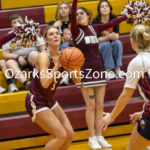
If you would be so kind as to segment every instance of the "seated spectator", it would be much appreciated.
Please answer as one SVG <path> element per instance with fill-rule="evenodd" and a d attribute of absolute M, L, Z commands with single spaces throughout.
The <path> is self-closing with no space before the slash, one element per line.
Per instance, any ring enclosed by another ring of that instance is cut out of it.
<path fill-rule="evenodd" d="M 6 74 L 7 68 L 8 70 L 5 60 L 0 60 L 0 68 L 2 71 L 6 79 L 8 85 L 8 92 L 13 92 L 18 91 L 18 89 L 15 84 L 13 78 L 11 78 L 10 72 L 7 72 L 7 74 Z M 7 90 L 4 88 L 0 86 L 0 93 L 4 93 L 7 92 Z"/>
<path fill-rule="evenodd" d="M 71 46 L 73 46 L 73 41 L 72 40 L 71 33 L 70 29 L 67 28 L 63 30 L 62 40 L 62 44 L 60 45 L 59 50 L 61 50 Z"/>
<path fill-rule="evenodd" d="M 101 55 L 104 62 L 105 69 L 107 72 L 107 79 L 112 79 L 116 77 L 123 78 L 121 77 L 125 76 L 125 72 L 119 69 L 122 65 L 122 56 L 123 48 L 122 44 L 119 39 L 119 25 L 116 26 L 104 31 L 99 35 L 98 34 L 98 39 L 100 43 L 99 46 L 99 51 Z M 95 19 L 93 20 L 93 24 L 99 24 L 106 23 L 111 20 L 117 17 L 113 14 L 112 13 L 112 7 L 108 1 L 106 0 L 101 0 L 98 5 L 97 10 L 97 15 Z M 114 69 L 115 73 L 111 70 Z"/>
<path fill-rule="evenodd" d="M 63 32 L 63 31 L 65 28 L 69 28 L 70 20 L 70 11 L 71 13 L 70 3 L 66 1 L 63 1 L 59 3 L 57 7 L 56 13 L 55 20 L 50 21 L 49 24 L 50 25 L 55 25 L 53 26 L 58 27 L 61 34 L 62 36 Z"/>
<path fill-rule="evenodd" d="M 17 44 L 17 42 L 13 42 L 15 41 L 13 39 L 8 42 L 2 46 L 3 52 L 3 56 L 6 60 L 6 63 L 9 69 L 13 70 L 14 76 L 18 76 L 17 78 L 20 82 L 24 84 L 26 88 L 28 88 L 29 82 L 26 78 L 21 78 L 24 77 L 23 72 L 22 74 L 21 69 L 24 69 L 35 65 L 37 60 L 37 55 L 38 57 L 39 49 L 41 51 L 45 49 L 45 43 L 42 37 L 38 37 L 37 40 L 37 42 L 38 44 L 32 47 L 26 48 L 22 47 L 20 48 Z M 12 28 L 14 28 L 16 27 L 18 23 L 22 23 L 23 21 L 22 17 L 18 14 L 12 14 L 9 18 L 9 19 L 11 23 Z"/>

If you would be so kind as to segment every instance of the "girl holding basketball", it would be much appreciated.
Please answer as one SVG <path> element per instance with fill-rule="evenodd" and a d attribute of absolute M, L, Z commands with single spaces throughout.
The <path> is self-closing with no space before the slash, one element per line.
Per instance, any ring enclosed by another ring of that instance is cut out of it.
<path fill-rule="evenodd" d="M 59 56 L 59 52 L 58 54 L 59 47 L 61 40 L 61 36 L 59 31 L 56 27 L 52 26 L 48 26 L 45 30 L 44 33 L 44 37 L 45 41 L 47 44 L 47 49 L 39 54 L 38 59 L 38 61 L 36 67 L 36 71 L 39 73 L 31 79 L 30 89 L 28 94 L 26 98 L 26 108 L 29 114 L 32 118 L 32 121 L 36 123 L 44 130 L 48 133 L 53 135 L 53 139 L 52 139 L 45 145 L 44 150 L 67 150 L 70 145 L 72 141 L 72 138 L 74 134 L 72 127 L 66 115 L 61 107 L 56 100 L 54 96 L 57 86 L 60 82 L 60 78 L 58 78 L 54 79 L 54 75 L 58 70 L 60 73 L 64 70 L 60 67 Z M 48 69 L 50 69 L 50 73 L 49 74 Z"/>
<path fill-rule="evenodd" d="M 107 23 L 103 24 L 95 24 L 91 25 L 92 19 L 91 14 L 86 8 L 82 7 L 77 8 L 77 0 L 74 0 L 72 5 L 71 18 L 71 30 L 74 43 L 83 53 L 85 58 L 85 62 L 81 70 L 83 73 L 84 78 L 82 78 L 82 82 L 77 86 L 81 87 L 81 91 L 85 101 L 86 105 L 86 120 L 89 131 L 89 146 L 93 149 L 99 149 L 103 147 L 111 147 L 111 145 L 105 141 L 104 137 L 102 135 L 101 131 L 98 127 L 98 121 L 102 118 L 103 114 L 103 104 L 105 92 L 105 88 L 106 84 L 105 75 L 101 76 L 101 72 L 104 71 L 104 67 L 98 51 L 98 47 L 99 43 L 97 38 L 97 34 L 98 34 L 102 31 L 110 27 L 115 26 L 122 21 L 126 20 L 128 16 L 124 16 L 113 20 Z"/>
<path fill-rule="evenodd" d="M 129 143 L 127 147 L 127 150 L 145 150 L 147 145 L 150 145 L 150 60 L 149 62 L 150 54 L 150 29 L 148 26 L 140 25 L 136 25 L 131 31 L 130 35 L 130 39 L 132 47 L 137 54 L 137 56 L 129 63 L 128 70 L 132 76 L 128 77 L 127 78 L 125 83 L 124 88 L 112 112 L 107 114 L 99 123 L 100 127 L 106 129 L 107 126 L 115 120 L 115 119 L 122 111 L 130 99 L 133 94 L 133 93 L 137 86 L 138 84 L 139 91 L 141 95 L 144 98 L 145 102 L 143 109 L 143 111 L 136 113 L 132 114 L 131 116 L 131 120 L 135 121 L 139 120 L 137 124 L 134 128 L 131 135 Z"/>

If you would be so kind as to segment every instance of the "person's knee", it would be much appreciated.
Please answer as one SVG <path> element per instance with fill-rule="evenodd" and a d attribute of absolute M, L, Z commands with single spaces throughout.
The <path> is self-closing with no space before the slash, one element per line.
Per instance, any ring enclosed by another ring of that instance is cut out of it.
<path fill-rule="evenodd" d="M 59 133 L 56 137 L 62 145 L 63 144 L 64 144 L 67 139 L 67 131 L 66 133 L 65 129 L 61 128 L 63 129 L 60 129 Z"/>
<path fill-rule="evenodd" d="M 101 110 L 102 107 L 103 109 L 103 100 L 96 102 L 96 106 L 97 110 Z"/>
<path fill-rule="evenodd" d="M 0 67 L 2 68 L 6 67 L 6 63 L 5 60 L 0 60 Z"/>
<path fill-rule="evenodd" d="M 68 129 L 66 133 L 67 133 L 67 137 L 66 140 L 68 141 L 72 141 L 73 137 L 74 137 L 74 133 L 73 129 Z"/>
<path fill-rule="evenodd" d="M 109 54 L 112 50 L 112 47 L 110 43 L 111 42 L 102 42 L 104 43 L 100 43 L 99 46 L 99 52 L 101 53 L 105 53 L 109 52 Z"/>
<path fill-rule="evenodd" d="M 116 40 L 112 42 L 112 47 L 113 45 L 116 49 L 117 51 L 117 49 L 122 50 L 122 44 L 120 40 Z"/>
<path fill-rule="evenodd" d="M 11 59 L 10 59 L 6 61 L 6 65 L 10 68 L 13 66 L 17 66 L 17 62 L 15 60 Z"/>
<path fill-rule="evenodd" d="M 90 103 L 89 101 L 87 105 L 86 103 L 86 107 L 89 111 L 94 112 L 95 110 L 95 98 L 94 100 L 90 99 Z"/>
<path fill-rule="evenodd" d="M 30 54 L 28 56 L 28 61 L 30 65 L 34 66 L 37 62 L 38 54 L 40 54 L 36 51 L 34 51 L 30 52 Z"/>

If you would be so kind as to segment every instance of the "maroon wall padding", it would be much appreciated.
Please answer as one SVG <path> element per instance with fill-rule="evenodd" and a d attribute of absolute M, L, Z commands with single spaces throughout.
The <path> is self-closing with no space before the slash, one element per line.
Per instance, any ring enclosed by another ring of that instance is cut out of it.
<path fill-rule="evenodd" d="M 129 53 L 132 52 L 130 53 L 136 52 L 132 49 L 130 41 L 130 37 L 129 34 L 127 35 L 121 35 L 119 39 L 119 41 L 120 39 L 123 44 L 123 52 L 125 53 Z"/>
<path fill-rule="evenodd" d="M 44 29 L 49 25 L 47 24 L 43 24 L 41 25 L 40 26 L 42 36 L 43 35 Z"/>
<path fill-rule="evenodd" d="M 0 36 L 2 36 L 6 34 L 13 29 L 11 28 L 1 28 L 0 31 Z"/>
<path fill-rule="evenodd" d="M 128 65 L 131 60 L 137 55 L 135 54 L 131 54 L 133 55 L 126 55 L 122 57 L 122 64 L 123 64 L 121 68 L 123 70 L 126 72 L 127 70 Z"/>
<path fill-rule="evenodd" d="M 34 123 L 32 123 L 30 117 L 29 119 L 29 115 L 19 115 L 21 116 L 2 118 L 0 120 L 0 140 L 5 139 L 20 137 L 37 135 L 45 133 L 42 129 L 41 129 Z M 66 109 L 65 110 L 66 113 L 72 125 L 74 130 L 78 129 L 87 128 L 86 122 L 85 119 L 85 107 L 83 106 L 81 107 L 74 107 Z M 135 112 L 143 110 L 142 109 L 143 101 L 139 100 L 134 100 L 130 101 L 124 110 L 115 121 L 113 124 L 118 123 L 124 123 L 129 122 L 129 115 Z M 106 112 L 110 112 L 114 106 L 115 103 L 109 103 L 104 105 L 104 111 Z"/>
<path fill-rule="evenodd" d="M 56 94 L 55 99 L 58 100 L 59 104 L 62 106 L 76 105 L 83 104 L 85 103 L 80 90 L 78 87 L 77 89 L 75 85 L 72 85 L 68 86 L 58 87 L 57 91 L 56 89 Z M 109 80 L 107 86 L 106 85 L 106 90 L 105 101 L 108 100 L 112 100 L 117 99 L 122 91 L 124 85 L 125 79 L 119 79 L 115 80 Z M 138 90 L 135 90 L 134 94 L 132 95 L 135 96 L 139 96 L 139 94 Z"/>
<path fill-rule="evenodd" d="M 0 13 L 0 28 L 12 27 L 11 26 L 9 20 L 9 16 L 14 13 L 18 13 L 24 17 L 24 16 L 28 16 L 29 19 L 33 19 L 35 22 L 39 22 L 40 24 L 44 24 L 45 22 L 44 8 L 43 6 L 41 7 L 37 7 L 25 8 L 19 9 L 5 10 L 1 10 Z"/>

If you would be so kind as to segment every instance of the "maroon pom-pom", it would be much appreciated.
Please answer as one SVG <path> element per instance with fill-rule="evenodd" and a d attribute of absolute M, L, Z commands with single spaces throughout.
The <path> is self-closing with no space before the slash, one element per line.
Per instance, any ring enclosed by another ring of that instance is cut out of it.
<path fill-rule="evenodd" d="M 129 1 L 124 7 L 124 9 L 121 14 L 124 15 L 130 15 L 131 17 L 132 18 L 128 19 L 128 23 L 135 25 L 138 24 L 143 24 L 149 21 L 150 21 L 150 7 L 148 3 L 145 1 L 141 0 L 139 1 L 133 1 L 135 2 Z"/>

